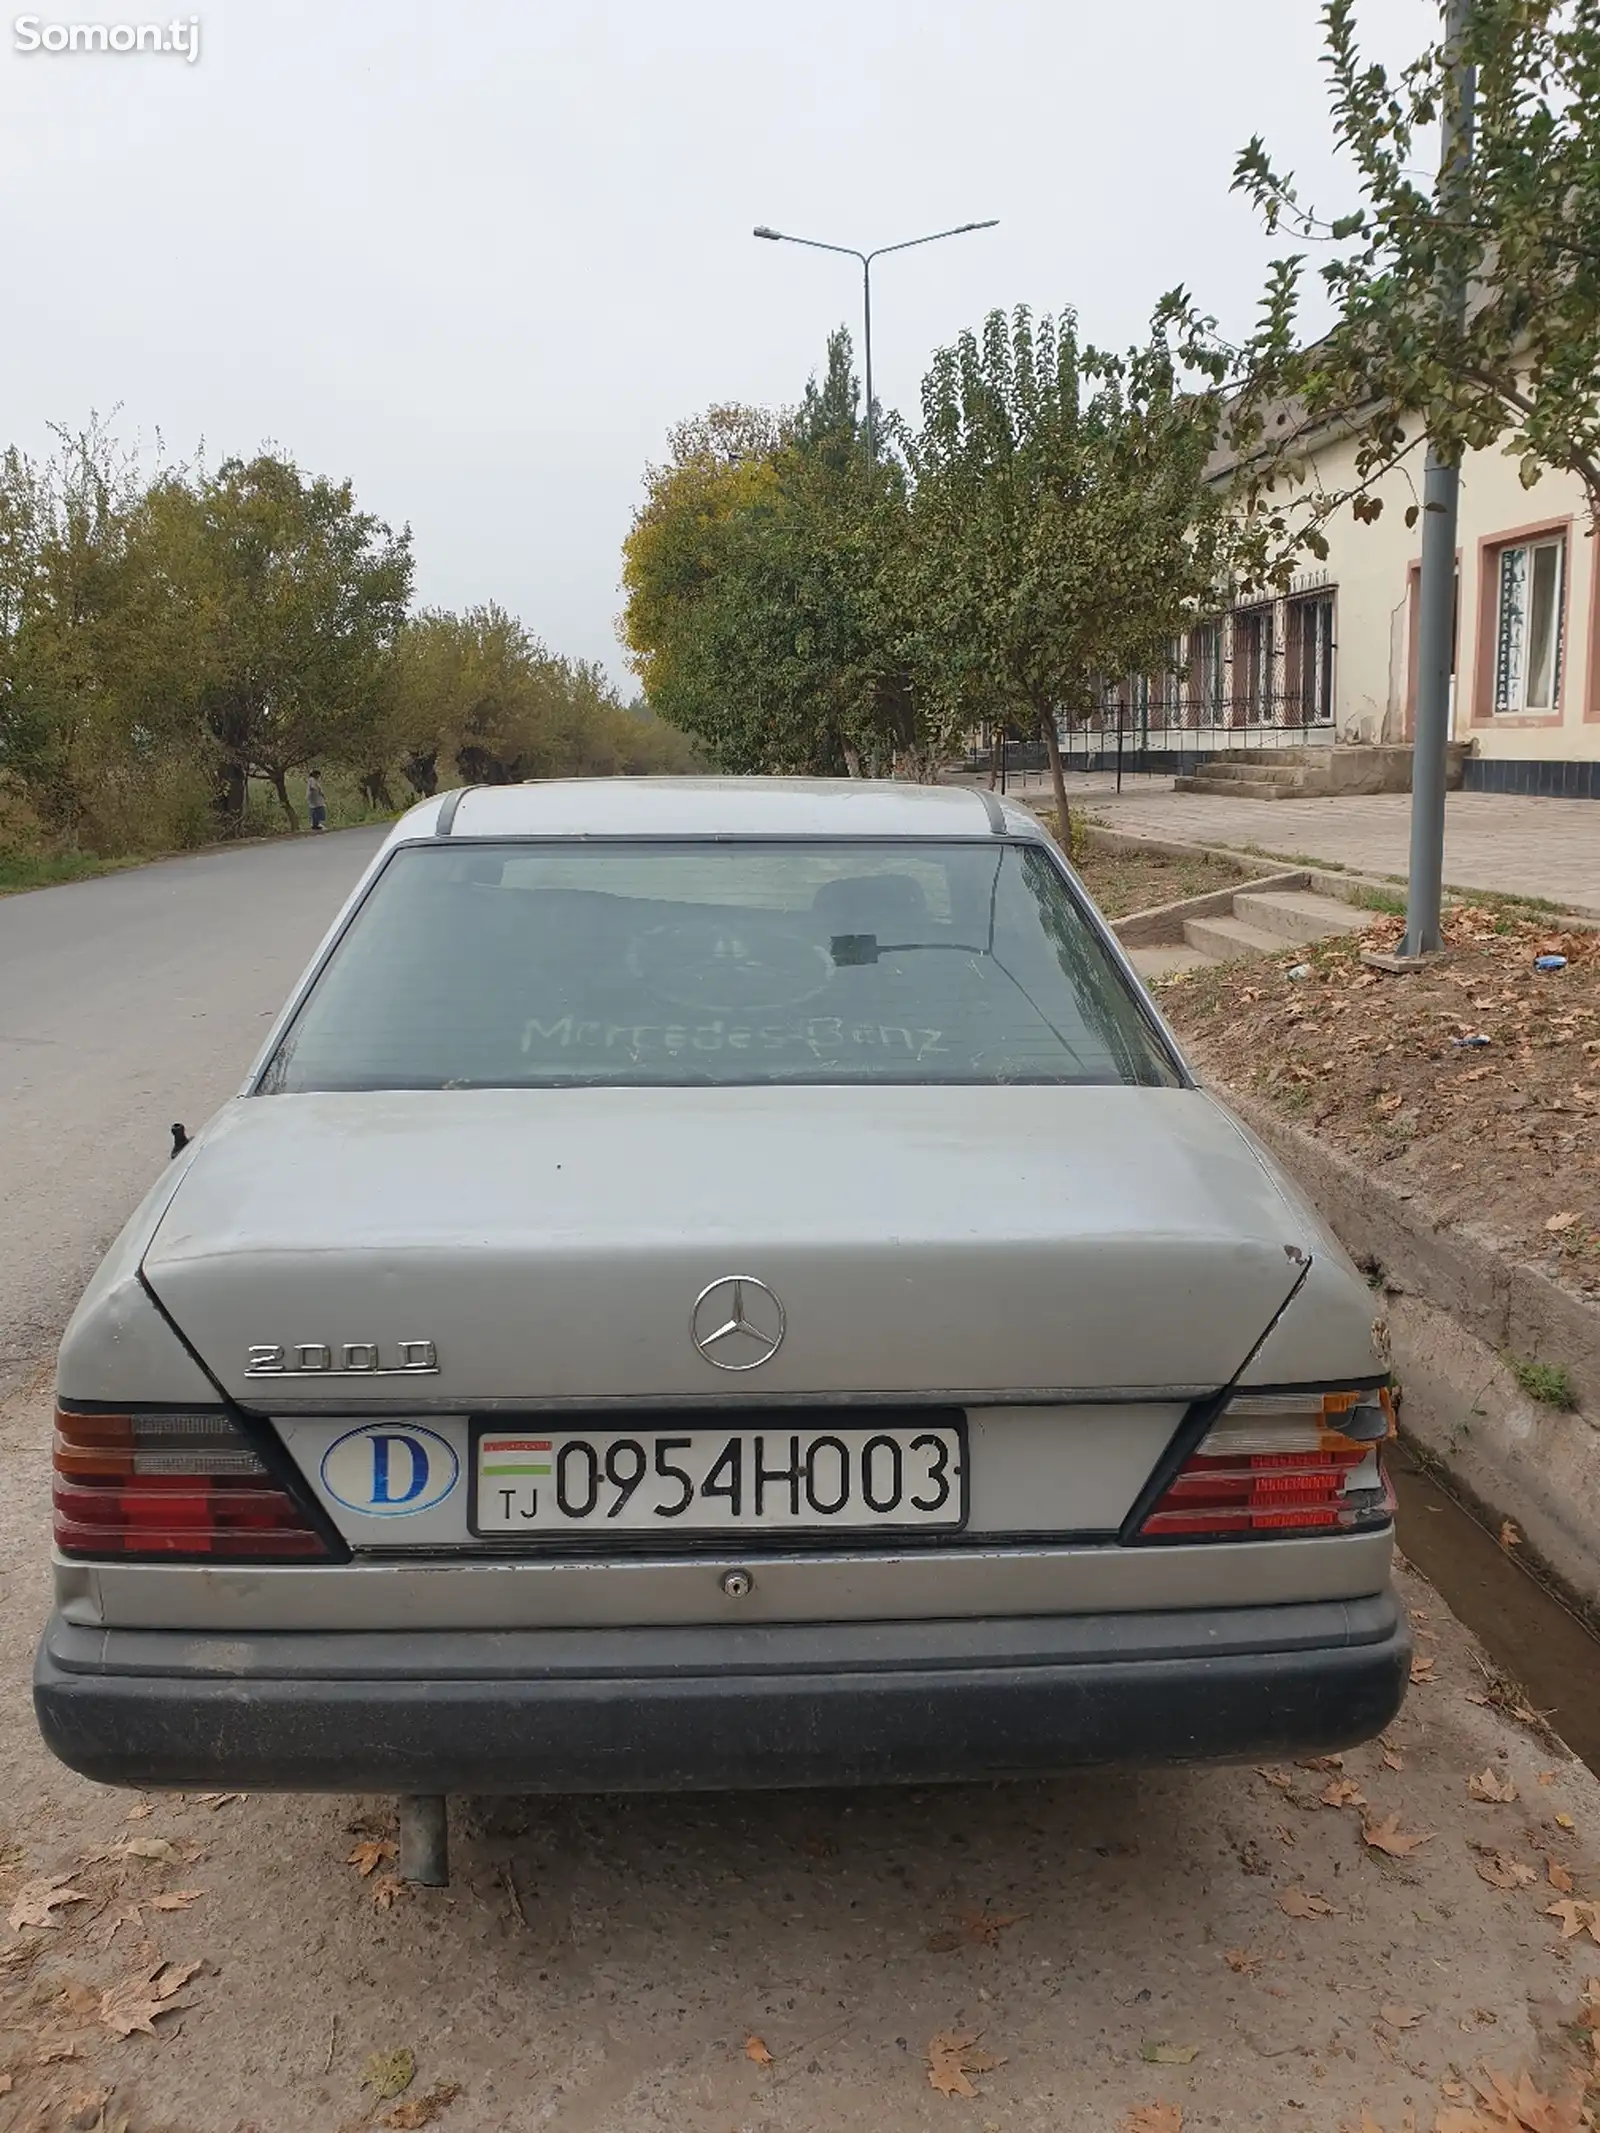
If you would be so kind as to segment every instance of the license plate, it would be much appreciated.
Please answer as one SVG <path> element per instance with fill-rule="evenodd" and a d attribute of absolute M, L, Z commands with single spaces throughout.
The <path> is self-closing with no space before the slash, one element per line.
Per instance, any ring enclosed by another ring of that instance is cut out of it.
<path fill-rule="evenodd" d="M 967 1512 L 966 1442 L 963 1417 L 934 1424 L 857 1427 L 544 1430 L 483 1425 L 474 1430 L 472 1532 L 481 1537 L 619 1533 L 662 1536 L 817 1530 L 835 1532 L 962 1526 Z"/>

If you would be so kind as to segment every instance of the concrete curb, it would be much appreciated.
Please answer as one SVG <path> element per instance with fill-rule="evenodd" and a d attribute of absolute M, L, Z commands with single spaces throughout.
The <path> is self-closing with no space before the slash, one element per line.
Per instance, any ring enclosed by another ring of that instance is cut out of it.
<path fill-rule="evenodd" d="M 1126 948 L 1182 943 L 1185 919 L 1231 913 L 1235 896 L 1244 891 L 1279 891 L 1303 888 L 1308 880 L 1304 869 L 1292 872 L 1258 877 L 1242 877 L 1231 886 L 1126 915 L 1110 922 L 1112 930 Z M 1296 945 L 1285 939 L 1285 949 Z"/>
<path fill-rule="evenodd" d="M 1298 1183 L 1386 1299 L 1393 1359 L 1403 1393 L 1402 1418 L 1407 1433 L 1492 1520 L 1513 1519 L 1525 1537 L 1529 1553 L 1590 1613 L 1600 1613 L 1600 1310 L 1558 1285 L 1536 1267 L 1508 1260 L 1481 1235 L 1435 1221 L 1425 1200 L 1397 1192 L 1374 1173 L 1278 1115 L 1260 1098 L 1219 1082 L 1212 1086 Z M 1506 1365 L 1507 1356 L 1566 1366 L 1578 1394 L 1578 1411 L 1564 1411 L 1529 1400 Z"/>
<path fill-rule="evenodd" d="M 1101 823 L 1084 823 L 1084 833 L 1101 848 L 1147 851 L 1251 865 L 1299 865 L 1316 878 L 1313 884 L 1323 893 L 1340 894 L 1363 886 L 1402 894 L 1407 883 L 1405 875 L 1373 876 L 1356 873 L 1310 855 L 1275 854 L 1239 847 L 1160 838 L 1151 834 L 1117 830 Z M 1558 918 L 1586 931 L 1600 928 L 1600 903 L 1570 902 L 1562 906 L 1551 905 L 1545 914 L 1554 925 Z M 1485 899 L 1515 898 L 1514 892 L 1479 884 L 1445 881 L 1446 894 L 1465 903 Z M 1021 803 L 1038 813 L 1032 799 L 1024 798 Z M 1549 899 L 1533 899 L 1543 907 Z"/>

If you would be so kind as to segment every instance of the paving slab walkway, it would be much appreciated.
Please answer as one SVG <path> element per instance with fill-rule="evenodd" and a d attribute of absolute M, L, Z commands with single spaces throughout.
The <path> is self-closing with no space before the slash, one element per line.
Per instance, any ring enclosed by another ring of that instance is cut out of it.
<path fill-rule="evenodd" d="M 1107 826 L 1178 840 L 1320 861 L 1361 873 L 1404 878 L 1408 870 L 1410 795 L 1397 794 L 1263 802 L 1174 793 L 1169 786 L 1126 787 L 1120 796 L 1093 780 L 1098 789 L 1083 791 L 1083 803 Z M 1447 796 L 1445 878 L 1452 887 L 1544 898 L 1563 908 L 1600 915 L 1600 803 L 1464 792 Z"/>

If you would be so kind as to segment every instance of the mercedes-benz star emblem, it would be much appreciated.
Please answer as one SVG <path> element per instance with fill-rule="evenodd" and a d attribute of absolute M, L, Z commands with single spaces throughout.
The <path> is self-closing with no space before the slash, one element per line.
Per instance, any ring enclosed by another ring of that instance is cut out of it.
<path fill-rule="evenodd" d="M 784 1309 L 774 1292 L 758 1279 L 747 1275 L 724 1277 L 706 1287 L 695 1300 L 690 1323 L 691 1336 L 701 1355 L 716 1368 L 735 1372 L 755 1369 L 773 1357 L 783 1341 L 786 1324 Z"/>

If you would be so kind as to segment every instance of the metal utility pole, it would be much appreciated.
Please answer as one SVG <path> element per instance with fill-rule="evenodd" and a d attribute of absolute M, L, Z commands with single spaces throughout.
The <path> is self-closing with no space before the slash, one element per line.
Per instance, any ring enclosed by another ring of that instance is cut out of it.
<path fill-rule="evenodd" d="M 874 260 L 885 255 L 962 234 L 998 226 L 997 219 L 973 222 L 867 252 L 790 235 L 764 225 L 758 226 L 752 231 L 755 237 L 769 241 L 794 243 L 851 257 L 861 262 L 863 276 L 863 359 L 866 405 L 866 440 L 869 465 L 876 461 L 875 406 L 873 392 L 871 300 L 871 265 Z"/>
<path fill-rule="evenodd" d="M 1417 695 L 1413 758 L 1407 921 L 1399 956 L 1417 957 L 1440 950 L 1446 782 L 1456 624 L 1456 559 L 1459 481 L 1459 458 L 1447 458 L 1431 440 L 1425 460 L 1419 596 Z M 1447 0 L 1445 32 L 1447 68 L 1441 159 L 1436 195 L 1443 216 L 1465 218 L 1468 209 L 1473 140 L 1476 69 L 1464 57 L 1474 0 Z M 1465 275 L 1452 266 L 1440 296 L 1444 322 L 1459 328 L 1465 321 L 1468 292 Z"/>

